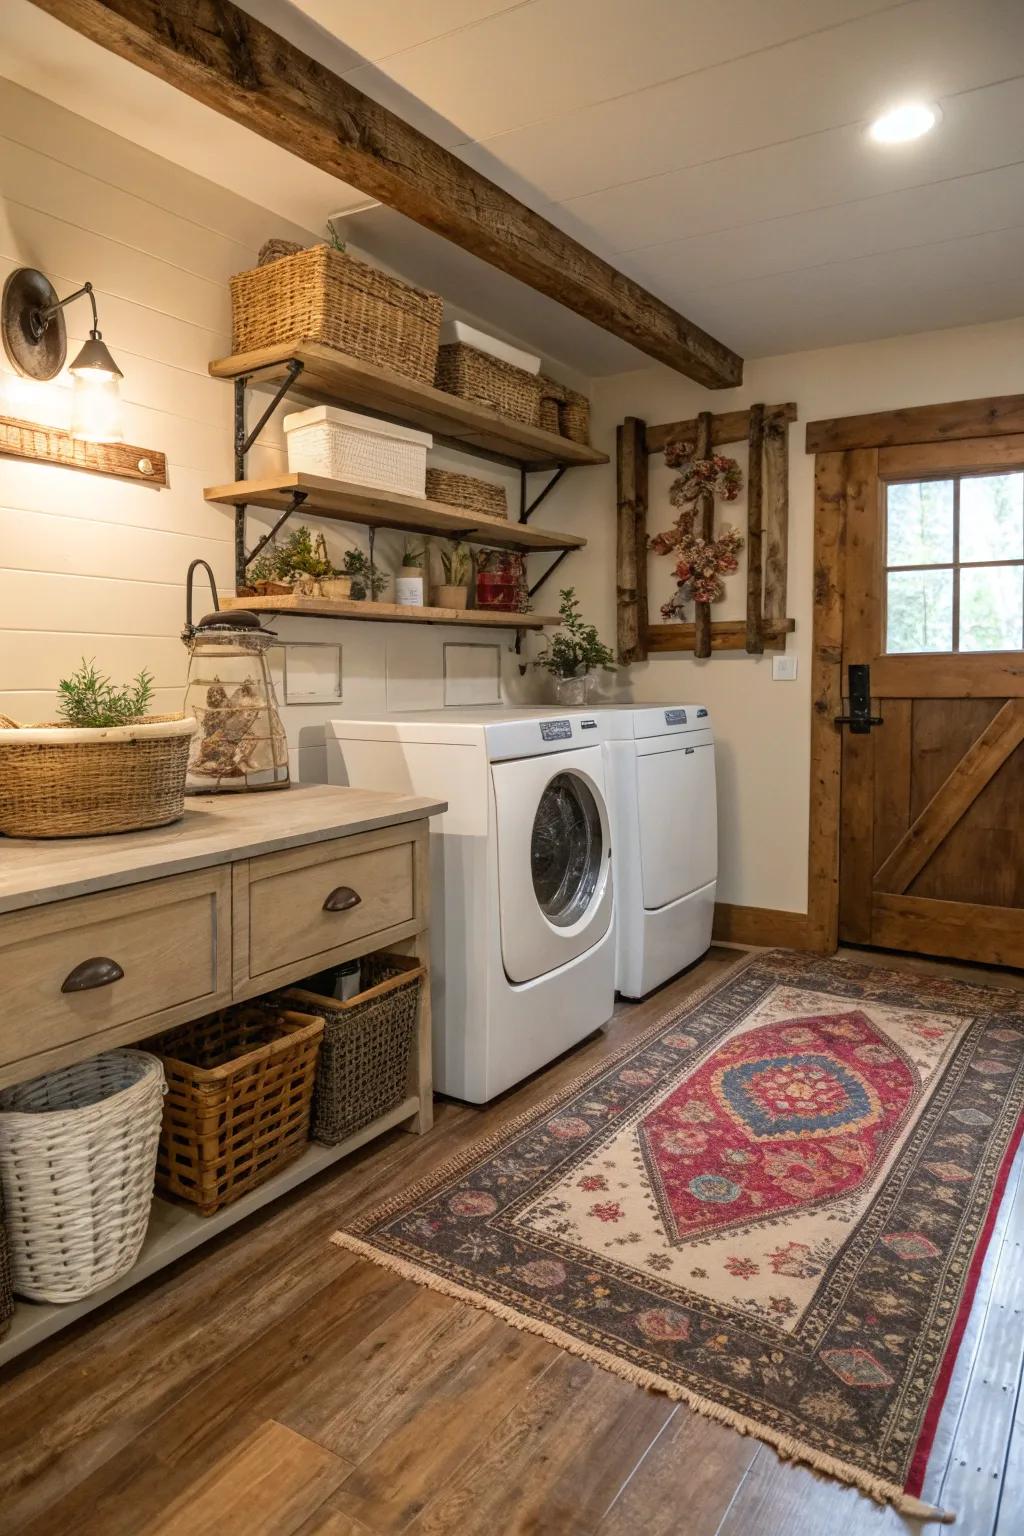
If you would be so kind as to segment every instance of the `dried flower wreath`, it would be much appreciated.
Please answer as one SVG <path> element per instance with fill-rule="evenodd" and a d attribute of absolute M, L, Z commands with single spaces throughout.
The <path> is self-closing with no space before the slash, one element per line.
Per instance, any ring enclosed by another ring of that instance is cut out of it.
<path fill-rule="evenodd" d="M 671 599 L 660 607 L 662 615 L 667 620 L 684 618 L 684 606 L 688 601 L 709 603 L 721 600 L 726 593 L 722 577 L 738 569 L 737 555 L 744 541 L 734 526 L 724 526 L 717 538 L 706 540 L 695 531 L 696 501 L 704 490 L 722 501 L 735 501 L 742 487 L 742 475 L 737 461 L 720 454 L 703 459 L 695 459 L 693 444 L 676 442 L 665 445 L 665 456 L 668 466 L 682 470 L 670 486 L 669 501 L 681 510 L 672 528 L 651 538 L 650 547 L 658 555 L 675 555 L 677 587 Z"/>

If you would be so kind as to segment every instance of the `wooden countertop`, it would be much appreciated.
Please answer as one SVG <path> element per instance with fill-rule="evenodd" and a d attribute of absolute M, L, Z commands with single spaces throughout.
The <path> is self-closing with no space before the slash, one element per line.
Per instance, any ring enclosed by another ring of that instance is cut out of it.
<path fill-rule="evenodd" d="M 132 884 L 304 844 L 311 844 L 443 813 L 447 803 L 417 796 L 325 785 L 305 785 L 286 790 L 186 797 L 184 819 L 166 827 L 102 837 L 66 839 L 19 839 L 0 837 L 0 913 L 36 907 L 71 897 Z"/>

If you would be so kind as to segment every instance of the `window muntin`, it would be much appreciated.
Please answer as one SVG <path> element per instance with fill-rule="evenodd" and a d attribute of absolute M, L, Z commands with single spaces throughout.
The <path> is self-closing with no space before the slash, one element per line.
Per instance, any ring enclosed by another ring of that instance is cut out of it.
<path fill-rule="evenodd" d="M 1024 470 L 1010 472 L 969 474 L 889 483 L 886 488 L 885 647 L 886 654 L 1014 651 L 1024 648 Z"/>

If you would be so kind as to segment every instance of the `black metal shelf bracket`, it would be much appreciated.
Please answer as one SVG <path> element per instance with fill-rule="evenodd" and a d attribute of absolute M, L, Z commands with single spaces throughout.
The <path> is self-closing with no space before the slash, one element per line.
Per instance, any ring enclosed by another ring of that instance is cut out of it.
<path fill-rule="evenodd" d="M 526 523 L 562 478 L 569 466 L 561 464 L 555 471 L 550 479 L 533 501 L 527 504 L 527 469 L 520 469 L 520 498 L 519 523 Z"/>
<path fill-rule="evenodd" d="M 556 557 L 535 583 L 529 587 L 529 595 L 531 600 L 554 573 L 555 571 L 572 551 L 572 547 L 565 547 Z"/>
<path fill-rule="evenodd" d="M 260 368 L 234 378 L 234 459 L 235 481 L 246 480 L 247 457 L 274 412 L 295 384 L 305 365 L 300 359 L 290 359 L 285 373 L 253 428 L 248 431 L 246 418 L 247 388 Z M 289 506 L 267 534 L 260 538 L 251 551 L 246 552 L 247 503 L 238 503 L 235 508 L 235 574 L 236 588 L 245 585 L 247 567 L 283 526 L 306 497 L 306 491 L 295 491 Z"/>

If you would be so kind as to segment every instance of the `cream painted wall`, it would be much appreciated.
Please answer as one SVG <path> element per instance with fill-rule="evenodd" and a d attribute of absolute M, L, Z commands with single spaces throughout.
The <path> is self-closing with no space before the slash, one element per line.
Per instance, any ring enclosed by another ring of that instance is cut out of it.
<path fill-rule="evenodd" d="M 636 699 L 704 702 L 712 709 L 719 746 L 720 899 L 729 903 L 806 911 L 813 518 L 813 460 L 803 452 L 805 422 L 814 419 L 1020 391 L 1024 386 L 1024 319 L 748 361 L 742 389 L 709 393 L 659 366 L 594 382 L 595 442 L 613 454 L 615 424 L 629 413 L 652 423 L 688 418 L 700 409 L 723 411 L 757 402 L 796 401 L 801 419 L 790 429 L 790 516 L 789 613 L 798 623 L 787 649 L 799 660 L 796 682 L 772 682 L 770 657 L 752 658 L 740 653 L 720 653 L 704 662 L 661 655 L 630 669 L 628 682 Z M 558 521 L 587 533 L 589 544 L 562 567 L 583 598 L 586 611 L 612 644 L 615 631 L 615 477 L 611 467 L 582 473 L 569 483 Z M 671 478 L 661 459 L 651 461 L 649 529 L 653 533 L 672 521 L 666 492 Z M 669 561 L 650 558 L 651 618 L 672 590 Z M 730 580 L 728 598 L 714 612 L 719 617 L 739 616 L 745 609 L 743 570 Z M 745 526 L 745 504 L 720 509 L 719 518 Z"/>
<path fill-rule="evenodd" d="M 0 457 L 0 712 L 25 721 L 53 717 L 55 684 L 86 656 L 120 680 L 147 666 L 155 676 L 157 709 L 179 709 L 188 661 L 179 637 L 184 615 L 183 581 L 189 560 L 199 555 L 211 563 L 223 591 L 232 588 L 233 519 L 229 510 L 205 505 L 202 488 L 232 479 L 232 389 L 208 376 L 207 362 L 230 351 L 229 276 L 255 264 L 258 247 L 269 235 L 312 238 L 286 221 L 7 81 L 0 79 L 0 283 L 19 264 L 39 266 L 63 295 L 89 278 L 95 285 L 103 334 L 123 369 L 127 440 L 167 453 L 171 488 L 160 490 L 71 470 Z M 343 697 L 340 705 L 297 704 L 283 709 L 296 777 L 323 777 L 323 722 L 336 713 L 378 715 L 389 709 L 440 707 L 486 661 L 518 684 L 512 633 L 293 619 L 276 623 L 282 640 L 342 645 Z M 60 426 L 67 424 L 70 392 L 66 375 L 48 385 L 19 380 L 0 352 L 0 413 Z M 285 465 L 280 410 L 249 459 L 252 475 L 274 473 Z M 518 476 L 439 450 L 432 461 L 498 479 L 518 495 Z M 335 560 L 348 545 L 366 546 L 360 529 L 322 524 Z M 82 300 L 67 312 L 70 357 L 85 338 L 90 312 Z M 382 565 L 397 565 L 402 536 L 386 533 L 377 540 Z M 489 653 L 447 649 L 455 643 L 491 646 Z"/>

